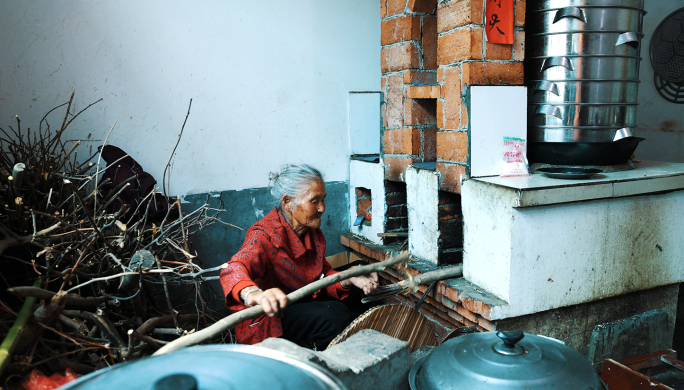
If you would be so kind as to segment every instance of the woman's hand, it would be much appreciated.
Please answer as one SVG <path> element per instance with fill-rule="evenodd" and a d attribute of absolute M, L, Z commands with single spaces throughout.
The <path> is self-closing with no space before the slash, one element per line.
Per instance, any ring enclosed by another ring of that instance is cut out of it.
<path fill-rule="evenodd" d="M 354 277 L 348 279 L 342 283 L 343 287 L 348 288 L 349 286 L 346 282 L 350 283 L 359 288 L 363 290 L 366 295 L 370 294 L 378 285 L 378 277 L 376 272 L 372 272 L 371 274 Z"/>
<path fill-rule="evenodd" d="M 261 305 L 264 312 L 268 317 L 280 316 L 288 303 L 287 295 L 282 292 L 279 288 L 274 288 L 264 291 L 257 291 L 248 295 L 245 305 L 249 307 L 257 305 Z M 241 291 L 241 295 L 245 295 Z M 245 290 L 249 289 L 248 286 Z"/>

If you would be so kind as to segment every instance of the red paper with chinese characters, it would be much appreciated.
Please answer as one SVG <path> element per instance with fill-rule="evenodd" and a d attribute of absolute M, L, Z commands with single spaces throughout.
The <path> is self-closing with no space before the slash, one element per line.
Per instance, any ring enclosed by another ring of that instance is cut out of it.
<path fill-rule="evenodd" d="M 510 44 L 514 44 L 514 0 L 487 0 L 486 7 L 486 31 L 487 41 L 491 43 Z"/>

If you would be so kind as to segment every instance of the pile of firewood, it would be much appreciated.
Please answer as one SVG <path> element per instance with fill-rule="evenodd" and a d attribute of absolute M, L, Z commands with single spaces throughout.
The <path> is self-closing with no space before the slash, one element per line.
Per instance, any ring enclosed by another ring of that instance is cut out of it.
<path fill-rule="evenodd" d="M 142 194 L 133 202 L 121 196 L 141 179 L 138 173 L 124 179 L 103 178 L 103 172 L 117 162 L 105 163 L 99 151 L 86 158 L 78 158 L 75 152 L 81 141 L 63 141 L 63 134 L 79 113 L 70 112 L 74 94 L 68 102 L 55 108 L 41 119 L 37 130 L 23 129 L 18 117 L 15 125 L 0 129 L 0 289 L 0 338 L 4 340 L 0 349 L 0 387 L 10 388 L 34 368 L 49 374 L 69 368 L 82 374 L 123 361 L 149 355 L 170 341 L 216 322 L 207 307 L 208 296 L 216 294 L 205 281 L 208 276 L 215 278 L 220 268 L 203 269 L 190 248 L 189 238 L 198 231 L 218 220 L 221 207 L 211 208 L 208 203 L 190 212 L 181 209 L 180 200 L 163 197 L 168 210 L 154 219 L 149 215 L 161 195 L 154 190 Z M 47 120 L 66 105 L 66 112 L 59 128 L 52 129 Z"/>

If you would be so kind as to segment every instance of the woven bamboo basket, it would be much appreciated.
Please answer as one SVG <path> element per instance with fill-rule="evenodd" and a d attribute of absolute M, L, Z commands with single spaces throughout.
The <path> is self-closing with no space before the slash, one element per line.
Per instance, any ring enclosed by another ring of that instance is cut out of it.
<path fill-rule="evenodd" d="M 365 312 L 356 319 L 328 345 L 328 348 L 344 341 L 351 336 L 364 329 L 371 329 L 388 335 L 409 343 L 412 352 L 421 347 L 426 345 L 437 346 L 438 342 L 436 335 L 429 321 L 417 310 L 405 304 L 389 304 L 375 307 Z"/>

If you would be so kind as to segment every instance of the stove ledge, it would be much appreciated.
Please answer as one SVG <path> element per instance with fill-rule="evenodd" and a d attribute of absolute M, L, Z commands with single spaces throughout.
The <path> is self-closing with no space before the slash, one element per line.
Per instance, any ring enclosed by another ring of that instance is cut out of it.
<path fill-rule="evenodd" d="M 603 173 L 595 175 L 588 179 L 576 180 L 568 180 L 549 178 L 540 173 L 536 173 L 526 177 L 485 177 L 470 179 L 474 184 L 493 186 L 492 190 L 500 194 L 501 201 L 514 208 L 520 208 L 592 200 L 623 197 L 680 190 L 684 189 L 684 163 L 642 161 L 635 164 L 636 169 L 624 171 Z"/>

